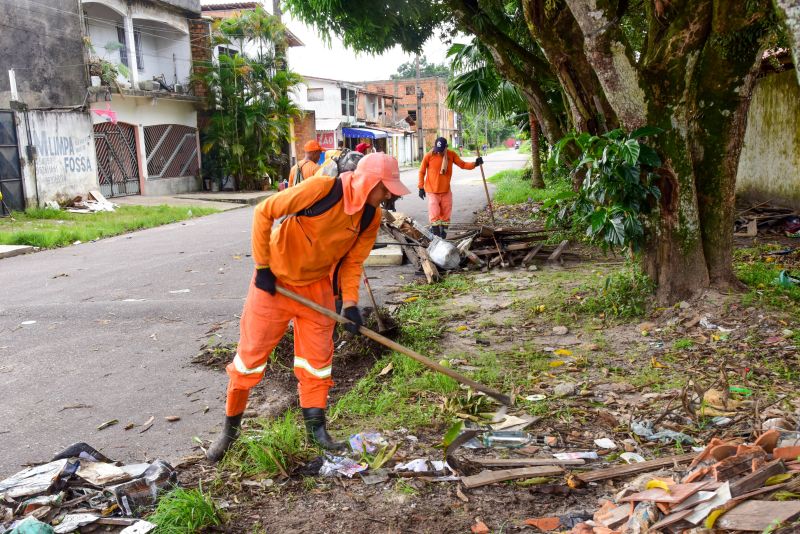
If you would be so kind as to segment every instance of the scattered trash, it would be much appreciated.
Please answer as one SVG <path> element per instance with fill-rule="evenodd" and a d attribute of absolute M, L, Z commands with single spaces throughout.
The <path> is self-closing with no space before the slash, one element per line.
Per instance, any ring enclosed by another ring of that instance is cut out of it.
<path fill-rule="evenodd" d="M 161 492 L 169 490 L 177 484 L 177 474 L 170 464 L 162 460 L 155 460 L 144 472 L 141 477 L 111 488 L 117 503 L 124 513 L 129 516 L 136 515 L 139 509 L 155 505 Z"/>
<path fill-rule="evenodd" d="M 179 290 L 172 290 L 168 292 L 171 294 L 173 294 L 188 293 L 192 291 L 189 289 L 181 289 Z"/>
<path fill-rule="evenodd" d="M 638 454 L 633 452 L 625 452 L 620 455 L 620 458 L 624 460 L 628 464 L 645 462 L 645 458 Z"/>
<path fill-rule="evenodd" d="M 533 394 L 525 397 L 524 396 L 525 400 L 532 402 L 538 402 L 546 400 L 547 396 L 543 394 Z"/>
<path fill-rule="evenodd" d="M 86 443 L 80 442 L 71 445 L 60 452 L 48 463 L 28 468 L 0 482 L 0 533 L 30 534 L 65 533 L 101 530 L 134 534 L 145 534 L 155 529 L 155 524 L 135 518 L 157 503 L 161 493 L 177 485 L 177 473 L 170 465 L 162 460 L 146 463 L 123 465 L 114 462 Z"/>
<path fill-rule="evenodd" d="M 114 212 L 118 206 L 110 202 L 97 190 L 89 191 L 88 197 L 85 201 L 80 195 L 73 198 L 66 210 L 70 212 L 78 213 Z"/>
<path fill-rule="evenodd" d="M 617 448 L 616 443 L 612 440 L 608 438 L 601 438 L 599 439 L 595 439 L 594 442 L 598 447 L 605 449 L 613 449 Z"/>
<path fill-rule="evenodd" d="M 531 436 L 527 433 L 520 431 L 497 430 L 497 431 L 484 433 L 481 437 L 482 444 L 486 447 L 515 448 L 519 448 L 524 446 L 531 442 Z"/>
<path fill-rule="evenodd" d="M 38 322 L 35 320 L 28 320 L 20 323 L 20 325 L 30 325 L 35 324 Z"/>
<path fill-rule="evenodd" d="M 319 471 L 319 475 L 325 477 L 332 477 L 338 474 L 351 478 L 356 474 L 368 469 L 368 466 L 359 463 L 349 458 L 345 457 L 337 456 L 326 454 L 322 465 Z"/>
<path fill-rule="evenodd" d="M 97 427 L 97 431 L 102 430 L 111 426 L 113 426 L 119 423 L 119 419 L 113 419 L 103 423 Z"/>
<path fill-rule="evenodd" d="M 686 434 L 669 429 L 663 428 L 656 432 L 652 429 L 652 423 L 648 421 L 642 421 L 631 423 L 631 430 L 637 435 L 651 441 L 658 441 L 662 443 L 685 443 L 690 444 L 694 443 L 694 439 Z"/>
<path fill-rule="evenodd" d="M 571 452 L 555 453 L 552 455 L 559 460 L 574 460 L 578 459 L 591 460 L 595 460 L 599 459 L 598 454 L 594 451 L 579 451 L 575 452 Z"/>

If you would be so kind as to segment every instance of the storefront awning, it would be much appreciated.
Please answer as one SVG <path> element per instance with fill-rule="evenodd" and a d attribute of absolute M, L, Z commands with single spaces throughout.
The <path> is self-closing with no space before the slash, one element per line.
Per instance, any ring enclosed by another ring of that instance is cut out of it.
<path fill-rule="evenodd" d="M 359 127 L 357 128 L 343 128 L 342 130 L 344 137 L 353 138 L 361 138 L 378 139 L 387 138 L 388 136 L 386 132 L 366 127 Z"/>

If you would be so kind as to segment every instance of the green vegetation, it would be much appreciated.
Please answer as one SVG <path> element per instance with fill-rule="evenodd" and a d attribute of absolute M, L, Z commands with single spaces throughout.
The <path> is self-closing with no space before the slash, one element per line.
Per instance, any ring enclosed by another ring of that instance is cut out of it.
<path fill-rule="evenodd" d="M 218 526 L 222 524 L 219 513 L 210 497 L 202 492 L 202 488 L 189 490 L 178 488 L 163 496 L 159 501 L 156 509 L 152 515 L 147 518 L 150 522 L 157 524 L 156 534 L 189 534 L 197 532 L 211 526 Z"/>
<path fill-rule="evenodd" d="M 800 285 L 781 286 L 777 281 L 782 270 L 791 268 L 783 263 L 791 258 L 765 255 L 780 249 L 777 245 L 768 245 L 760 247 L 734 250 L 734 268 L 739 279 L 750 287 L 750 291 L 743 297 L 743 304 L 747 305 L 758 304 L 777 308 L 800 304 Z M 800 271 L 800 269 L 795 268 L 794 272 Z"/>
<path fill-rule="evenodd" d="M 85 242 L 117 235 L 136 230 L 158 226 L 218 212 L 215 208 L 175 207 L 163 205 L 161 206 L 121 206 L 113 212 L 101 212 L 84 214 L 44 208 L 29 209 L 24 212 L 15 212 L 12 218 L 0 218 L 0 244 L 15 245 L 30 245 L 43 248 L 55 248 L 69 245 L 77 241 Z"/>
<path fill-rule="evenodd" d="M 223 465 L 228 468 L 232 468 L 246 475 L 261 474 L 272 476 L 290 471 L 295 465 L 308 459 L 310 452 L 306 450 L 305 434 L 297 410 L 288 410 L 282 418 L 273 420 L 256 420 L 242 435 L 225 457 Z"/>
<path fill-rule="evenodd" d="M 603 314 L 607 317 L 614 317 L 622 319 L 636 318 L 645 315 L 655 289 L 654 283 L 635 265 L 629 268 L 612 274 L 606 277 L 601 287 L 596 286 L 574 305 L 576 310 L 593 315 Z"/>
<path fill-rule="evenodd" d="M 543 202 L 555 197 L 560 196 L 569 191 L 570 186 L 567 181 L 557 180 L 546 180 L 547 186 L 543 189 L 534 188 L 531 186 L 530 169 L 502 170 L 487 179 L 498 186 L 493 200 L 500 204 L 519 204 L 531 200 L 537 202 Z"/>

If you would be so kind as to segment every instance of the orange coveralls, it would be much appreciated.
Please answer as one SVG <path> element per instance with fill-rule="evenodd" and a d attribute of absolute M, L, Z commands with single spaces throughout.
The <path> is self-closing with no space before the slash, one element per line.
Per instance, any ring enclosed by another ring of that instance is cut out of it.
<path fill-rule="evenodd" d="M 339 270 L 340 286 L 343 300 L 358 301 L 358 290 L 364 261 L 373 247 L 380 224 L 380 209 L 363 234 L 359 234 L 362 209 L 351 216 L 344 213 L 344 199 L 317 217 L 289 216 L 273 231 L 273 224 L 276 219 L 299 212 L 324 197 L 332 188 L 335 178 L 324 176 L 315 176 L 262 202 L 255 210 L 252 234 L 253 257 L 257 267 L 269 266 L 281 286 L 333 310 L 334 300 L 331 278 L 332 270 L 342 260 Z M 331 375 L 334 321 L 280 294 L 272 295 L 256 287 L 255 276 L 251 282 L 240 323 L 240 340 L 235 358 L 226 368 L 229 378 L 227 394 L 226 416 L 238 415 L 245 409 L 249 392 L 263 378 L 268 357 L 287 330 L 290 321 L 294 320 L 294 372 L 299 382 L 300 407 L 305 408 L 326 408 L 329 388 L 334 384 Z"/>
<path fill-rule="evenodd" d="M 290 168 L 288 181 L 290 187 L 297 185 L 295 182 L 297 168 L 300 166 L 302 176 L 304 180 L 314 175 L 320 167 L 320 165 L 304 158 Z"/>
<path fill-rule="evenodd" d="M 478 166 L 473 162 L 465 162 L 453 150 L 446 150 L 448 160 L 445 174 L 441 172 L 443 154 L 428 152 L 424 157 L 419 170 L 418 190 L 424 188 L 428 200 L 429 220 L 432 225 L 449 225 L 452 212 L 452 193 L 450 185 L 454 164 L 463 169 L 470 170 Z"/>

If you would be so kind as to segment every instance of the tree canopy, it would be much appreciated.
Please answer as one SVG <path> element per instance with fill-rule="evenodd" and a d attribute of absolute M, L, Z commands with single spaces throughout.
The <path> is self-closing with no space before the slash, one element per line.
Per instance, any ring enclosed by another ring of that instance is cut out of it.
<path fill-rule="evenodd" d="M 532 109 L 548 142 L 555 143 L 570 131 L 598 136 L 619 129 L 630 132 L 647 125 L 659 128 L 644 141 L 655 150 L 661 163 L 653 172 L 659 195 L 644 224 L 643 265 L 658 286 L 658 298 L 665 303 L 692 296 L 711 284 L 725 289 L 737 284 L 732 267 L 732 234 L 736 172 L 751 98 L 765 48 L 791 45 L 797 58 L 800 45 L 800 11 L 795 0 L 644 0 L 636 3 L 628 0 L 413 0 L 389 0 L 379 3 L 362 0 L 285 0 L 293 12 L 325 33 L 341 36 L 346 45 L 361 51 L 381 52 L 397 45 L 416 53 L 430 36 L 446 41 L 459 32 L 474 35 L 491 58 L 495 70 L 505 80 L 514 84 Z M 549 87 L 562 96 L 567 123 L 561 121 Z"/>
<path fill-rule="evenodd" d="M 420 77 L 449 77 L 451 73 L 450 67 L 444 64 L 429 63 L 425 56 L 421 56 L 419 61 L 420 65 Z M 412 78 L 416 77 L 416 64 L 414 60 L 400 64 L 396 73 L 391 75 L 391 79 L 399 79 Z"/>

